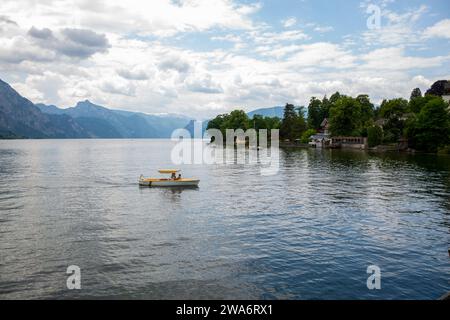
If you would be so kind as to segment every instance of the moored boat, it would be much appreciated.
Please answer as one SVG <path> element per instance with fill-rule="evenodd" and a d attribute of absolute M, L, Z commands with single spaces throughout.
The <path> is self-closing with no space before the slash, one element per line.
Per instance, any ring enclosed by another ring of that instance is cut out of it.
<path fill-rule="evenodd" d="M 199 179 L 191 178 L 181 178 L 181 174 L 179 174 L 180 170 L 176 169 L 162 169 L 157 171 L 162 174 L 170 174 L 172 178 L 146 178 L 142 175 L 140 176 L 139 181 L 139 186 L 158 187 L 197 187 L 200 181 Z M 178 176 L 175 175 L 178 173 Z"/>

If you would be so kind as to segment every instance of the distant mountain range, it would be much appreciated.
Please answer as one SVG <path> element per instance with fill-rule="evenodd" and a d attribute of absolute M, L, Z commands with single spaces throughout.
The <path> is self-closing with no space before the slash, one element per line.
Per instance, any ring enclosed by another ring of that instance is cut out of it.
<path fill-rule="evenodd" d="M 263 108 L 252 111 L 246 114 L 251 118 L 255 115 L 259 115 L 267 117 L 279 117 L 281 120 L 283 117 L 284 111 L 284 107 L 278 106 L 274 107 L 268 108 Z"/>
<path fill-rule="evenodd" d="M 176 128 L 182 128 L 189 124 L 191 118 L 178 115 L 153 115 L 117 110 L 113 110 L 94 104 L 87 100 L 78 103 L 75 107 L 64 109 L 59 108 L 53 105 L 35 104 L 19 95 L 9 84 L 0 80 L 0 138 L 7 138 L 137 138 L 168 138 Z"/>
<path fill-rule="evenodd" d="M 34 104 L 19 94 L 8 84 L 0 79 L 0 138 L 169 138 L 174 130 L 178 128 L 185 128 L 193 132 L 193 119 L 180 115 L 155 115 L 119 110 L 114 110 L 94 104 L 88 100 L 80 102 L 74 107 L 63 109 L 53 105 Z M 283 107 L 273 107 L 275 108 L 258 109 L 247 114 L 251 117 L 255 114 L 266 116 L 277 116 L 282 117 Z M 207 121 L 203 122 L 203 130 L 207 129 Z"/>
<path fill-rule="evenodd" d="M 191 119 L 183 116 L 175 115 L 152 115 L 119 110 L 112 110 L 92 103 L 87 100 L 78 103 L 75 107 L 65 109 L 61 109 L 51 105 L 37 104 L 36 106 L 44 113 L 52 115 L 67 115 L 74 119 L 80 126 L 84 128 L 90 137 L 97 138 L 169 138 L 173 130 L 187 125 Z"/>
<path fill-rule="evenodd" d="M 0 80 L 0 133 L 3 137 L 7 137 L 11 138 L 16 137 L 43 138 L 80 138 L 88 136 L 84 128 L 79 125 L 74 119 L 66 115 L 61 115 L 45 114 L 31 102 L 20 95 L 6 83 Z"/>

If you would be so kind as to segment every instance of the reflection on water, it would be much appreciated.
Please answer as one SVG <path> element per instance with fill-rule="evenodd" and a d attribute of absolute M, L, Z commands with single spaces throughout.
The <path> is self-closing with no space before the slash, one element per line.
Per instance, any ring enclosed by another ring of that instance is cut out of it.
<path fill-rule="evenodd" d="M 23 140 L 25 141 L 0 141 L 0 298 L 139 298 L 168 299 L 177 298 L 346 299 L 437 298 L 449 290 L 450 267 L 448 255 L 450 224 L 450 158 L 432 155 L 372 154 L 358 151 L 286 149 L 281 151 L 279 173 L 272 176 L 261 176 L 258 167 L 233 163 L 227 165 L 183 166 L 184 177 L 193 176 L 202 179 L 197 189 L 140 188 L 136 183 L 140 173 L 151 177 L 159 168 L 171 167 L 170 154 L 172 142 L 161 140 Z M 372 264 L 380 266 L 382 274 L 382 290 L 372 292 L 366 288 L 366 267 Z M 82 291 L 66 290 L 66 268 L 70 265 L 81 266 Z"/>

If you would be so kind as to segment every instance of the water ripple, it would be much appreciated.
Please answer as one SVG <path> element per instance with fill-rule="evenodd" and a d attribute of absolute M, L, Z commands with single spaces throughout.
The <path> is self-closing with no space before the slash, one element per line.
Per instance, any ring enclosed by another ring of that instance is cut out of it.
<path fill-rule="evenodd" d="M 373 155 L 357 151 L 321 150 L 285 150 L 280 153 L 280 172 L 273 176 L 260 176 L 258 168 L 243 165 L 185 166 L 183 173 L 201 178 L 200 189 L 153 189 L 136 187 L 136 179 L 141 173 L 152 174 L 157 168 L 170 166 L 171 142 L 158 140 L 59 141 L 44 140 L 40 141 L 0 141 L 0 250 L 0 299 L 34 298 L 202 299 L 434 299 L 449 291 L 450 269 L 447 250 L 450 242 L 450 158 L 427 155 Z M 66 290 L 66 268 L 70 265 L 81 266 L 83 290 L 77 292 Z M 372 263 L 382 269 L 382 291 L 371 291 L 366 288 L 367 268 Z"/>

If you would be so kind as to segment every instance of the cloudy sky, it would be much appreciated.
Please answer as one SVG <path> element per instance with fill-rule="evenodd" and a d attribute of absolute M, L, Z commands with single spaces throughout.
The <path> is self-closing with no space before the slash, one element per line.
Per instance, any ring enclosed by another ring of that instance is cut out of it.
<path fill-rule="evenodd" d="M 450 78 L 450 2 L 446 0 L 301 0 L 283 1 L 245 0 L 141 0 L 114 1 L 98 0 L 0 0 L 0 77 L 32 101 L 67 107 L 75 105 L 77 101 L 88 99 L 95 103 L 113 108 L 150 113 L 177 113 L 204 118 L 237 108 L 248 110 L 290 103 L 305 105 L 311 96 L 329 95 L 336 91 L 352 95 L 368 93 L 375 103 L 383 98 L 408 97 L 414 86 L 425 90 L 434 80 Z M 380 9 L 381 17 L 377 21 L 371 4 Z"/>

